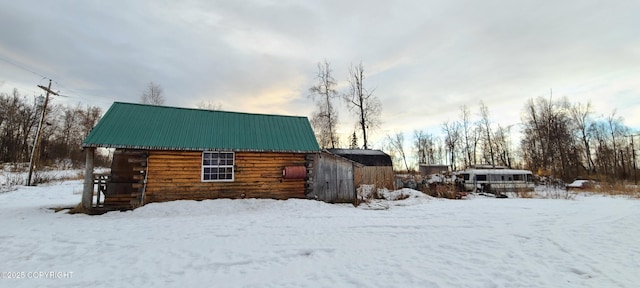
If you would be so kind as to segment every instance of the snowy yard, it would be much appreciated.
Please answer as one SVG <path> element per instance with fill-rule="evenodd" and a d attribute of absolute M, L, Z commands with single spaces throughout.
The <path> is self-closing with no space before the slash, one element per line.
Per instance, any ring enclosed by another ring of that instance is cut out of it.
<path fill-rule="evenodd" d="M 306 200 L 233 200 L 181 201 L 147 205 L 134 211 L 109 213 L 99 216 L 75 215 L 51 211 L 49 207 L 76 205 L 80 201 L 81 181 L 76 180 L 38 187 L 17 186 L 17 190 L 0 194 L 0 273 L 0 287 L 429 287 L 638 287 L 640 277 L 640 200 L 598 196 L 578 196 L 574 200 L 473 198 L 466 200 L 440 200 L 424 196 L 386 203 L 388 210 L 368 210 L 343 204 L 335 205 Z M 25 277 L 21 279 L 7 279 L 11 276 Z"/>

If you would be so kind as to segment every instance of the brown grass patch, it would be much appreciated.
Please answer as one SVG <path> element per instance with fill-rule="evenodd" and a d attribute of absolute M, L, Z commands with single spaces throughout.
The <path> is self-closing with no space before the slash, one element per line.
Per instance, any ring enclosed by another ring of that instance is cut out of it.
<path fill-rule="evenodd" d="M 440 198 L 455 199 L 459 199 L 463 198 L 463 194 L 457 190 L 454 185 L 445 185 L 432 184 L 423 187 L 422 192 L 430 196 Z"/>
<path fill-rule="evenodd" d="M 623 196 L 627 196 L 635 198 L 640 198 L 640 186 L 635 185 L 622 182 L 618 182 L 614 183 L 601 183 L 594 187 L 593 191 L 597 193 L 601 193 L 606 195 Z"/>
<path fill-rule="evenodd" d="M 81 202 L 74 207 L 75 208 L 70 209 L 68 213 L 71 214 L 77 214 L 81 213 L 84 214 L 93 215 L 97 214 L 93 210 L 84 208 L 84 207 Z"/>

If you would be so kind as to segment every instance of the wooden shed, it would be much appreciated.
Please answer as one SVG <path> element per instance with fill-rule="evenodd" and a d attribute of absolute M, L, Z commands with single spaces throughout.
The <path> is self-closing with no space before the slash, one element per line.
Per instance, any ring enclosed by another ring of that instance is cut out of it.
<path fill-rule="evenodd" d="M 358 163 L 331 153 L 324 151 L 321 153 L 317 154 L 313 162 L 313 188 L 308 197 L 331 203 L 353 203 L 356 199 L 356 188 L 354 180 L 354 171 L 359 167 L 364 166 Z"/>
<path fill-rule="evenodd" d="M 312 190 L 308 196 L 327 202 L 355 202 L 357 197 L 356 189 L 362 185 L 374 185 L 378 188 L 394 189 L 394 174 L 391 159 L 389 155 L 379 150 L 347 149 L 328 149 L 317 155 L 313 162 L 313 175 Z"/>
<path fill-rule="evenodd" d="M 83 145 L 87 158 L 87 166 L 82 204 L 85 208 L 130 209 L 146 203 L 185 199 L 198 200 L 220 198 L 272 198 L 276 199 L 305 198 L 310 189 L 307 174 L 316 153 L 320 151 L 307 117 L 258 114 L 205 110 L 115 102 L 85 139 Z M 115 148 L 110 175 L 93 175 L 93 156 L 97 147 Z M 104 193 L 104 200 L 93 201 L 94 185 Z"/>

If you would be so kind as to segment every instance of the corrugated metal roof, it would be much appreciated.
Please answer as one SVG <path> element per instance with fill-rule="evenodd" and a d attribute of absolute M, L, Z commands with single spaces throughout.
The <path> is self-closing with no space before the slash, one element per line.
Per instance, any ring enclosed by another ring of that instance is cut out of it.
<path fill-rule="evenodd" d="M 302 152 L 315 152 L 320 150 L 307 117 L 258 114 L 205 110 L 118 102 L 114 103 L 84 140 L 83 147 L 125 148 L 159 150 L 222 150 L 245 151 Z"/>

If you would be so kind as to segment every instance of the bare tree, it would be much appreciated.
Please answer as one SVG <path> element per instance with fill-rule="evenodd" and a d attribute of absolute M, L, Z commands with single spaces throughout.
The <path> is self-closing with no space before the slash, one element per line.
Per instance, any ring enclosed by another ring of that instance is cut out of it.
<path fill-rule="evenodd" d="M 480 103 L 480 113 L 481 117 L 480 122 L 480 127 L 482 127 L 484 134 L 487 137 L 484 139 L 485 143 L 485 147 L 488 147 L 490 155 L 490 165 L 495 165 L 495 160 L 492 142 L 491 136 L 492 132 L 490 125 L 489 113 L 488 108 L 482 100 Z M 486 160 L 486 154 L 485 157 Z"/>
<path fill-rule="evenodd" d="M 567 180 L 578 174 L 578 161 L 579 155 L 575 153 L 580 148 L 576 143 L 577 139 L 574 135 L 574 124 L 570 115 L 569 110 L 570 106 L 566 98 L 554 101 L 539 97 L 536 101 L 530 100 L 526 106 L 526 112 L 523 118 L 523 135 L 521 146 L 524 152 L 525 162 L 530 169 L 537 171 L 543 174 L 553 174 Z"/>
<path fill-rule="evenodd" d="M 621 169 L 623 165 L 623 159 L 620 158 L 623 156 L 618 156 L 619 151 L 621 151 L 621 147 L 622 145 L 621 140 L 624 140 L 624 135 L 628 134 L 628 128 L 623 125 L 623 121 L 622 117 L 616 116 L 617 111 L 615 109 L 606 119 L 609 130 L 611 137 L 611 144 L 613 151 L 613 165 L 612 174 L 613 178 L 619 177 L 620 173 L 619 169 Z"/>
<path fill-rule="evenodd" d="M 30 137 L 35 137 L 34 132 L 37 125 L 37 114 L 38 106 L 34 101 L 34 104 L 29 104 L 26 97 L 20 95 L 17 89 L 14 89 L 12 94 L 0 93 L 0 162 L 22 162 L 29 158 L 31 144 Z"/>
<path fill-rule="evenodd" d="M 590 139 L 592 135 L 590 131 L 591 121 L 592 108 L 590 101 L 584 106 L 578 102 L 570 107 L 570 112 L 577 131 L 583 145 L 582 149 L 587 163 L 587 170 L 589 174 L 594 173 L 594 169 L 595 165 L 591 154 Z"/>
<path fill-rule="evenodd" d="M 434 138 L 434 148 L 431 155 L 428 156 L 433 158 L 432 164 L 441 164 L 446 163 L 446 147 L 442 144 L 445 143 L 438 138 Z"/>
<path fill-rule="evenodd" d="M 338 120 L 337 116 L 337 112 L 334 108 L 331 101 L 338 96 L 336 88 L 337 83 L 331 75 L 332 71 L 329 63 L 325 58 L 324 63 L 317 63 L 318 70 L 316 76 L 316 84 L 308 90 L 311 92 L 310 97 L 314 98 L 317 102 L 317 106 L 311 120 L 316 132 L 316 137 L 319 143 L 322 148 L 328 147 L 335 148 L 338 142 L 336 128 Z"/>
<path fill-rule="evenodd" d="M 417 153 L 417 157 L 419 164 L 436 164 L 436 138 L 432 134 L 419 130 L 414 131 L 414 136 L 415 140 L 414 145 Z"/>
<path fill-rule="evenodd" d="M 477 138 L 475 134 L 475 130 L 472 129 L 472 123 L 470 119 L 470 109 L 465 105 L 461 107 L 461 114 L 460 112 L 461 119 L 461 123 L 462 135 L 464 143 L 464 149 L 465 166 L 470 166 L 475 163 L 475 145 L 471 147 L 471 144 L 475 144 L 474 138 Z"/>
<path fill-rule="evenodd" d="M 458 143 L 460 140 L 460 126 L 458 122 L 453 122 L 445 121 L 442 125 L 443 132 L 445 132 L 445 145 L 450 157 L 450 163 L 452 171 L 457 171 L 456 162 L 456 151 L 458 147 Z"/>
<path fill-rule="evenodd" d="M 79 104 L 75 107 L 61 104 L 48 106 L 40 133 L 41 142 L 37 150 L 39 164 L 57 164 L 61 163 L 78 164 L 84 163 L 84 158 L 81 149 L 81 143 L 100 117 L 100 108 L 87 106 L 85 111 Z M 42 101 L 31 101 L 14 90 L 13 94 L 0 93 L 0 144 L 0 162 L 23 162 L 28 161 L 36 134 L 39 115 L 43 105 Z"/>
<path fill-rule="evenodd" d="M 416 153 L 416 157 L 418 164 L 425 164 L 427 163 L 427 159 L 426 157 L 428 149 L 427 144 L 427 136 L 428 134 L 421 130 L 415 130 L 414 133 L 414 148 Z"/>
<path fill-rule="evenodd" d="M 498 126 L 494 134 L 493 138 L 494 150 L 496 154 L 498 164 L 504 166 L 511 168 L 512 166 L 512 156 L 510 138 L 509 136 L 511 132 L 511 126 L 504 127 L 498 124 Z"/>
<path fill-rule="evenodd" d="M 409 172 L 408 162 L 407 161 L 407 157 L 404 148 L 404 134 L 400 132 L 398 132 L 391 136 L 387 135 L 387 139 L 391 149 L 398 155 L 400 159 L 404 164 L 406 171 Z"/>
<path fill-rule="evenodd" d="M 524 137 L 521 142 L 521 149 L 525 152 L 524 156 L 526 165 L 531 169 L 537 172 L 548 167 L 546 162 L 548 158 L 546 152 L 547 151 L 546 147 L 548 144 L 544 127 L 545 126 L 542 117 L 541 107 L 546 105 L 546 99 L 542 98 L 538 98 L 538 102 L 533 99 L 529 99 L 526 104 L 522 118 Z"/>
<path fill-rule="evenodd" d="M 603 121 L 597 121 L 591 126 L 591 131 L 594 140 L 593 145 L 595 152 L 595 159 L 594 161 L 596 169 L 601 173 L 610 174 L 613 170 L 614 164 L 614 160 L 615 152 L 610 144 L 608 131 L 607 124 Z"/>
<path fill-rule="evenodd" d="M 165 100 L 161 86 L 153 82 L 149 82 L 146 88 L 142 93 L 140 101 L 144 104 L 159 105 L 163 105 L 165 101 Z"/>
<path fill-rule="evenodd" d="M 378 98 L 373 95 L 373 90 L 369 91 L 364 87 L 364 70 L 361 62 L 359 65 L 350 67 L 349 72 L 349 80 L 351 88 L 351 92 L 343 96 L 348 105 L 349 109 L 355 113 L 359 120 L 358 121 L 363 138 L 363 148 L 368 149 L 368 137 L 367 132 L 379 125 L 381 109 L 381 104 Z"/>
<path fill-rule="evenodd" d="M 58 123 L 57 134 L 58 144 L 60 149 L 70 147 L 74 144 L 81 143 L 83 138 L 80 136 L 79 119 L 82 109 L 79 102 L 76 107 L 60 107 L 53 110 L 56 111 L 60 111 L 58 114 L 58 120 L 55 122 Z M 61 151 L 57 153 L 62 154 L 67 158 L 72 159 L 72 149 L 64 149 L 67 150 L 63 152 Z"/>
<path fill-rule="evenodd" d="M 99 107 L 95 106 L 91 106 L 87 105 L 85 109 L 80 111 L 80 127 L 82 135 L 82 138 L 86 137 L 101 118 L 102 111 Z"/>
<path fill-rule="evenodd" d="M 210 101 L 208 101 L 202 100 L 202 101 L 196 104 L 196 108 L 206 110 L 220 110 L 222 109 L 222 105 L 220 104 L 216 104 Z"/>

